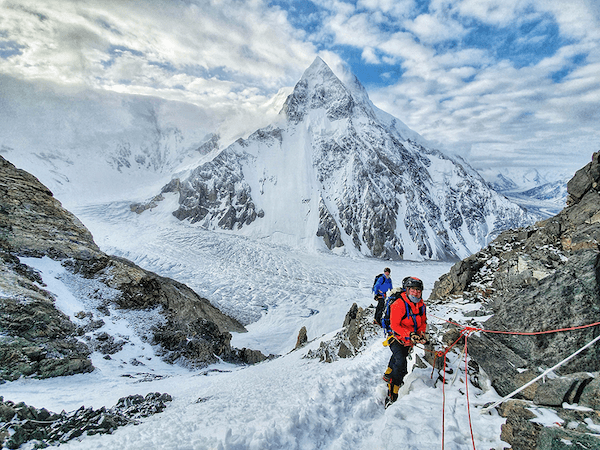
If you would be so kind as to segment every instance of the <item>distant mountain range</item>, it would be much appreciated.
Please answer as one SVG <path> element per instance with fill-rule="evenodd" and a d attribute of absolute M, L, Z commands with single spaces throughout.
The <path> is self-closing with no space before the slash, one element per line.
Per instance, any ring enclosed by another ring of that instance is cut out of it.
<path fill-rule="evenodd" d="M 163 188 L 161 194 L 176 193 L 179 207 L 172 213 L 177 217 L 208 229 L 228 230 L 252 237 L 304 248 L 351 254 L 357 253 L 387 259 L 452 259 L 464 257 L 476 251 L 505 229 L 522 226 L 534 221 L 535 217 L 497 193 L 464 161 L 452 158 L 432 148 L 417 134 L 397 119 L 375 107 L 355 76 L 344 84 L 321 59 L 317 58 L 306 71 L 287 99 L 276 121 L 214 154 L 213 158 L 175 178 Z"/>
<path fill-rule="evenodd" d="M 346 73 L 342 82 L 318 57 L 293 89 L 284 89 L 251 120 L 240 119 L 237 130 L 249 130 L 253 123 L 271 125 L 240 134 L 223 125 L 225 119 L 195 106 L 148 97 L 61 88 L 50 83 L 44 88 L 2 76 L 3 87 L 14 94 L 3 99 L 4 113 L 0 112 L 0 154 L 18 166 L 31 172 L 50 188 L 68 209 L 80 204 L 119 201 L 142 202 L 158 193 L 177 192 L 179 205 L 174 211 L 175 216 L 206 228 L 224 230 L 305 249 L 372 256 L 389 259 L 460 259 L 478 250 L 502 230 L 530 223 L 562 207 L 564 200 L 554 200 L 564 195 L 564 183 L 545 186 L 541 176 L 526 186 L 510 172 L 495 180 L 483 172 L 484 179 L 462 159 L 441 153 L 396 118 L 376 108 L 355 76 Z M 232 143 L 232 135 L 249 136 Z M 506 200 L 504 196 L 526 208 L 527 212 Z M 497 196 L 488 183 L 502 194 Z M 550 175 L 546 181 L 557 183 Z"/>
<path fill-rule="evenodd" d="M 573 173 L 550 171 L 545 171 L 541 169 L 521 168 L 502 168 L 500 169 L 488 169 L 479 171 L 495 190 L 501 193 L 514 202 L 522 206 L 531 212 L 538 215 L 542 218 L 553 216 L 563 209 L 566 204 L 567 192 L 567 181 L 572 178 Z"/>

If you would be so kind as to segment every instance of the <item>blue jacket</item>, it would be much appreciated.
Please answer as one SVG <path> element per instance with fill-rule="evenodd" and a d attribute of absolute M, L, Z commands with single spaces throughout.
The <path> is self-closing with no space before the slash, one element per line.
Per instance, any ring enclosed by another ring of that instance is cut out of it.
<path fill-rule="evenodd" d="M 385 297 L 387 291 L 392 289 L 392 282 L 391 278 L 386 277 L 384 273 L 377 281 L 373 289 L 373 290 L 374 295 L 380 294 L 384 296 Z"/>

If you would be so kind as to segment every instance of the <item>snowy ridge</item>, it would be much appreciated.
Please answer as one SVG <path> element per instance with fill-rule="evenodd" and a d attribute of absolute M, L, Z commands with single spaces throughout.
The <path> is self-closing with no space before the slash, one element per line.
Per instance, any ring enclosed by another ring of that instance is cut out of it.
<path fill-rule="evenodd" d="M 110 435 L 84 436 L 60 445 L 67 449 L 141 449 L 169 447 L 194 449 L 235 448 L 288 449 L 393 448 L 400 440 L 408 450 L 427 450 L 441 446 L 442 388 L 431 368 L 414 368 L 406 378 L 397 403 L 384 411 L 385 384 L 380 378 L 391 353 L 381 345 L 384 336 L 373 337 L 356 357 L 325 363 L 302 357 L 339 331 L 341 317 L 324 317 L 334 311 L 322 298 L 332 298 L 343 315 L 352 299 L 346 301 L 346 295 L 353 291 L 363 306 L 369 303 L 369 288 L 358 274 L 362 271 L 373 272 L 380 263 L 364 259 L 337 258 L 336 273 L 322 273 L 321 256 L 296 266 L 289 252 L 272 248 L 266 252 L 275 258 L 265 259 L 264 271 L 276 272 L 279 267 L 295 268 L 293 276 L 302 279 L 303 294 L 323 302 L 322 312 L 311 317 L 322 317 L 317 328 L 311 328 L 308 345 L 274 360 L 249 367 L 217 364 L 199 372 L 165 364 L 152 353 L 152 348 L 135 339 L 135 330 L 119 317 L 113 331 L 130 338 L 123 349 L 106 361 L 99 352 L 91 356 L 97 369 L 93 373 L 46 380 L 22 379 L 2 385 L 3 396 L 56 411 L 78 409 L 81 405 L 97 407 L 109 406 L 125 395 L 167 392 L 175 398 L 164 412 L 146 419 L 139 425 L 120 428 Z M 471 413 L 477 448 L 503 449 L 506 445 L 499 438 L 503 419 L 494 412 L 489 415 L 478 414 L 482 406 L 499 398 L 485 383 L 482 390 L 470 383 Z M 446 385 L 446 414 L 445 449 L 463 450 L 471 440 L 463 380 L 454 385 Z M 39 269 L 45 282 L 59 298 L 58 304 L 71 313 L 79 309 L 88 289 L 64 278 L 63 268 L 54 262 L 29 258 L 24 261 Z M 267 346 L 274 347 L 282 344 L 279 331 L 288 328 L 283 316 L 302 312 L 302 303 L 281 301 L 277 306 L 287 309 L 283 315 L 274 308 L 248 332 Z M 399 279 L 403 273 L 417 274 L 425 280 L 427 292 L 437 276 L 448 264 L 398 262 L 390 264 Z M 163 241 L 154 241 L 136 250 L 153 258 L 161 257 L 165 267 L 177 265 L 178 260 L 163 250 L 175 247 L 167 235 Z M 430 305 L 431 323 L 438 326 L 442 323 L 434 317 L 450 317 L 461 322 L 463 314 L 479 307 L 475 305 Z M 234 249 L 240 238 L 224 235 L 215 252 L 233 268 L 240 254 L 226 252 L 225 242 L 231 240 L 230 248 Z M 456 353 L 448 353 L 448 366 L 463 378 L 464 363 Z M 240 274 L 240 285 L 263 282 L 261 273 L 249 270 Z M 201 266 L 204 255 L 190 253 L 184 264 Z M 348 286 L 337 299 L 330 281 L 334 275 L 341 286 Z M 283 293 L 289 285 L 288 276 L 273 278 Z M 117 232 L 121 224 L 105 224 L 107 232 Z M 216 277 L 222 266 L 205 266 Z M 133 250 L 142 243 L 141 239 L 129 244 Z M 144 364 L 134 365 L 128 363 L 134 359 Z M 122 235 L 123 243 L 131 237 Z M 185 270 L 191 280 L 195 275 Z"/>
<path fill-rule="evenodd" d="M 463 258 L 478 250 L 505 228 L 522 226 L 534 221 L 534 217 L 492 190 L 480 176 L 466 164 L 425 146 L 426 142 L 396 119 L 374 108 L 365 91 L 355 78 L 351 89 L 346 87 L 318 57 L 306 71 L 285 103 L 277 122 L 224 149 L 211 161 L 199 166 L 186 178 L 173 180 L 163 191 L 178 193 L 180 205 L 173 215 L 210 230 L 224 229 L 250 237 L 317 251 L 331 251 L 343 254 L 360 254 L 388 259 L 437 260 Z"/>

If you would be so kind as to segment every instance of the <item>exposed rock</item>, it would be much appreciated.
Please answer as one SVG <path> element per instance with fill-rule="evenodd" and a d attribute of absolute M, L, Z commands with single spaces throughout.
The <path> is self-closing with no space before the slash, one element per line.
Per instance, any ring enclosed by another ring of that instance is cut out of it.
<path fill-rule="evenodd" d="M 530 421 L 537 416 L 527 408 L 527 404 L 516 401 L 508 401 L 503 404 L 500 410 L 500 415 L 507 418 L 506 422 L 501 428 L 501 439 L 510 444 L 512 450 L 530 450 L 537 449 L 537 443 L 542 425 Z"/>
<path fill-rule="evenodd" d="M 236 360 L 244 364 L 256 364 L 268 360 L 276 358 L 278 356 L 271 354 L 268 356 L 257 350 L 253 350 L 246 348 L 240 349 L 235 349 L 235 360 Z"/>
<path fill-rule="evenodd" d="M 67 316 L 54 307 L 54 299 L 50 293 L 38 287 L 40 282 L 39 274 L 22 264 L 12 255 L 0 250 L 0 330 L 0 383 L 4 380 L 12 381 L 17 379 L 22 375 L 43 378 L 89 372 L 94 369 L 88 357 L 91 352 L 85 345 L 77 341 L 76 337 L 80 332 Z"/>
<path fill-rule="evenodd" d="M 567 376 L 548 380 L 537 387 L 533 400 L 535 404 L 549 406 L 560 407 L 565 403 L 573 404 L 580 402 L 581 396 L 587 390 L 586 398 L 590 398 L 589 393 L 593 392 L 593 387 L 586 389 L 587 385 L 594 379 L 592 375 L 586 372 L 586 373 L 571 374 Z M 599 403 L 596 407 L 600 406 L 600 401 Z"/>
<path fill-rule="evenodd" d="M 306 354 L 305 358 L 317 358 L 321 361 L 328 362 L 332 362 L 341 358 L 346 358 L 355 356 L 366 343 L 370 339 L 378 336 L 381 329 L 378 325 L 373 324 L 374 308 L 359 308 L 355 302 L 346 316 L 342 330 L 336 334 L 332 340 L 326 342 L 322 341 L 319 348 L 315 350 L 311 350 Z"/>
<path fill-rule="evenodd" d="M 58 200 L 54 199 L 53 194 L 32 175 L 15 167 L 0 156 L 0 240 L 5 251 L 25 256 L 49 256 L 56 259 L 75 258 L 84 261 L 104 257 L 94 242 L 91 234 L 75 216 L 63 208 Z"/>
<path fill-rule="evenodd" d="M 300 330 L 297 338 L 297 342 L 295 348 L 296 349 L 303 347 L 308 341 L 307 332 L 306 326 L 302 326 Z"/>
<path fill-rule="evenodd" d="M 156 207 L 157 207 L 159 202 L 164 200 L 164 195 L 160 194 L 151 199 L 150 201 L 143 203 L 134 203 L 130 205 L 130 210 L 136 214 L 140 214 L 147 210 L 151 210 Z"/>
<path fill-rule="evenodd" d="M 594 450 L 600 447 L 600 438 L 593 432 L 600 422 L 600 414 L 596 411 L 582 411 L 558 409 L 553 411 L 560 417 L 561 421 L 555 423 L 548 427 L 536 422 L 541 413 L 528 402 L 516 400 L 507 400 L 499 409 L 500 416 L 507 418 L 506 423 L 502 426 L 501 439 L 510 444 L 512 450 L 571 450 L 575 448 Z"/>
<path fill-rule="evenodd" d="M 0 380 L 13 380 L 22 375 L 42 378 L 86 372 L 94 369 L 89 359 L 90 349 L 96 349 L 107 355 L 117 352 L 125 342 L 102 334 L 103 319 L 92 320 L 94 312 L 85 310 L 78 316 L 88 324 L 81 328 L 74 325 L 69 318 L 55 308 L 53 295 L 45 291 L 41 275 L 18 260 L 21 256 L 39 257 L 46 256 L 60 262 L 67 270 L 67 278 L 71 277 L 94 286 L 95 314 L 108 315 L 108 305 L 125 310 L 155 311 L 163 318 L 150 329 L 143 331 L 142 339 L 158 346 L 165 360 L 184 362 L 188 366 L 199 367 L 215 362 L 217 355 L 225 359 L 240 360 L 237 350 L 230 348 L 231 331 L 243 332 L 245 328 L 233 318 L 225 315 L 185 285 L 147 271 L 124 259 L 106 255 L 98 249 L 90 233 L 75 216 L 68 212 L 36 178 L 14 166 L 0 156 L 0 293 Z M 76 338 L 85 333 L 91 333 L 98 329 L 99 333 L 88 339 L 88 347 Z M 254 354 L 249 360 L 260 359 Z"/>
<path fill-rule="evenodd" d="M 319 225 L 316 235 L 323 238 L 324 242 L 328 249 L 338 248 L 344 246 L 339 228 L 333 217 L 325 205 L 321 197 L 319 204 Z"/>
<path fill-rule="evenodd" d="M 116 428 L 130 424 L 138 425 L 140 419 L 163 411 L 172 399 L 169 394 L 150 393 L 145 396 L 137 395 L 121 398 L 114 407 L 107 409 L 103 407 L 97 410 L 83 406 L 74 412 L 67 413 L 63 411 L 59 414 L 29 406 L 21 402 L 16 404 L 0 397 L 0 442 L 2 448 L 15 449 L 27 442 L 34 441 L 36 448 L 43 448 L 49 445 L 65 443 L 70 440 L 96 434 L 111 434 Z"/>
<path fill-rule="evenodd" d="M 570 205 L 580 202 L 586 193 L 593 189 L 597 189 L 600 178 L 600 167 L 598 161 L 600 153 L 595 153 L 592 158 L 592 162 L 588 163 L 584 168 L 577 171 L 575 175 L 567 184 L 567 188 L 568 194 L 571 200 Z"/>
<path fill-rule="evenodd" d="M 588 407 L 592 408 L 600 412 L 600 376 L 597 374 L 595 378 L 589 382 L 589 384 L 585 385 L 584 389 L 579 398 L 579 403 L 581 406 Z"/>

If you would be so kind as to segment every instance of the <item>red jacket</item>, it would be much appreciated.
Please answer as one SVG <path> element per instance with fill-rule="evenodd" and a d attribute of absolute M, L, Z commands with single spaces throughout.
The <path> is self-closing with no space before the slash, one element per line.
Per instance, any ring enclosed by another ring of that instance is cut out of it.
<path fill-rule="evenodd" d="M 408 298 L 406 292 L 403 292 L 400 297 L 390 306 L 390 326 L 398 340 L 403 344 L 411 347 L 413 344 L 409 336 L 411 332 L 422 333 L 426 332 L 426 308 L 422 299 L 416 304 L 412 303 Z"/>

